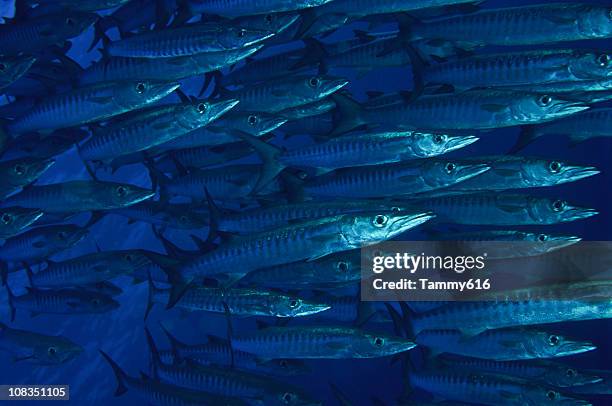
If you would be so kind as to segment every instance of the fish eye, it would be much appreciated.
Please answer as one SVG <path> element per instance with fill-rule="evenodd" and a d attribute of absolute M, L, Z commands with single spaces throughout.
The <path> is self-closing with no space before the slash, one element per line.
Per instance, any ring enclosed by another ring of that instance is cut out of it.
<path fill-rule="evenodd" d="M 282 368 L 287 368 L 288 365 L 286 359 L 285 361 L 284 359 L 279 361 L 279 366 Z"/>
<path fill-rule="evenodd" d="M 0 71 L 5 71 L 6 69 L 6 65 L 4 63 L 0 63 Z"/>
<path fill-rule="evenodd" d="M 310 86 L 314 88 L 318 86 L 320 82 L 319 78 L 317 77 L 312 77 L 308 82 Z"/>
<path fill-rule="evenodd" d="M 547 107 L 548 106 L 551 104 L 553 100 L 551 96 L 547 95 L 542 95 L 544 96 L 540 96 L 538 100 L 538 104 L 543 107 Z"/>
<path fill-rule="evenodd" d="M 188 217 L 186 215 L 182 215 L 181 217 L 180 215 L 179 221 L 183 223 L 187 223 L 188 221 Z"/>
<path fill-rule="evenodd" d="M 20 164 L 16 164 L 13 169 L 15 173 L 15 174 L 19 175 L 23 175 L 25 172 L 25 168 L 24 166 Z"/>
<path fill-rule="evenodd" d="M 559 344 L 560 343 L 560 339 L 559 336 L 555 335 L 552 335 L 548 337 L 548 341 L 551 346 L 555 346 Z"/>
<path fill-rule="evenodd" d="M 246 36 L 246 29 L 240 29 L 237 34 L 239 38 L 242 38 Z"/>
<path fill-rule="evenodd" d="M 283 393 L 282 399 L 285 404 L 289 404 L 292 400 L 293 397 L 292 396 L 290 393 L 285 393 L 284 395 Z"/>
<path fill-rule="evenodd" d="M 561 200 L 556 200 L 558 201 L 553 202 L 552 206 L 553 210 L 554 211 L 558 212 L 562 210 L 566 207 L 566 202 Z"/>
<path fill-rule="evenodd" d="M 570 368 L 571 369 L 567 369 L 566 374 L 567 377 L 572 378 L 576 376 L 577 374 L 575 370 Z"/>
<path fill-rule="evenodd" d="M 72 26 L 74 25 L 74 20 L 72 18 L 68 17 L 65 21 L 67 25 Z"/>
<path fill-rule="evenodd" d="M 289 306 L 292 310 L 293 309 L 297 308 L 299 304 L 299 300 L 295 299 L 294 299 L 289 302 Z"/>
<path fill-rule="evenodd" d="M 197 107 L 198 112 L 201 114 L 203 114 L 208 109 L 208 105 L 207 107 L 206 103 L 200 103 Z"/>
<path fill-rule="evenodd" d="M 553 400 L 557 399 L 558 393 L 554 391 L 550 390 L 546 392 L 546 396 L 549 400 Z"/>
<path fill-rule="evenodd" d="M 49 347 L 48 350 L 47 349 L 49 355 L 55 355 L 57 353 L 57 349 L 54 347 Z"/>
<path fill-rule="evenodd" d="M 12 221 L 12 216 L 10 214 L 6 213 L 3 213 L 1 217 L 1 221 L 5 224 L 10 224 Z"/>
<path fill-rule="evenodd" d="M 92 303 L 97 306 L 97 305 L 101 305 L 99 304 L 101 303 L 99 299 L 96 298 L 92 300 Z"/>
<path fill-rule="evenodd" d="M 348 264 L 345 262 L 342 261 L 337 263 L 337 269 L 342 272 L 346 272 L 348 269 Z"/>
<path fill-rule="evenodd" d="M 597 61 L 598 65 L 602 67 L 607 67 L 609 64 L 610 60 L 610 56 L 606 54 L 602 54 L 598 56 Z"/>
<path fill-rule="evenodd" d="M 126 187 L 122 186 L 118 186 L 116 189 L 116 192 L 119 197 L 123 197 L 127 194 L 127 190 Z"/>
<path fill-rule="evenodd" d="M 273 19 L 273 16 L 271 14 L 267 14 L 265 17 L 265 21 L 268 23 L 272 23 Z"/>
<path fill-rule="evenodd" d="M 384 227 L 387 223 L 388 221 L 388 217 L 384 215 L 376 215 L 373 220 L 373 225 L 378 228 Z"/>
<path fill-rule="evenodd" d="M 559 173 L 561 169 L 562 166 L 561 163 L 554 161 L 549 163 L 549 170 L 553 173 Z"/>
<path fill-rule="evenodd" d="M 62 231 L 58 233 L 58 235 L 60 238 L 61 239 L 67 239 L 68 235 L 68 233 L 64 231 Z"/>
<path fill-rule="evenodd" d="M 254 126 L 258 121 L 257 116 L 253 115 L 249 115 L 247 119 L 248 124 L 252 126 Z"/>
<path fill-rule="evenodd" d="M 375 346 L 380 348 L 381 347 L 384 345 L 384 339 L 380 337 L 375 337 L 373 342 Z"/>
<path fill-rule="evenodd" d="M 445 136 L 440 134 L 436 134 L 434 137 L 434 143 L 438 144 L 442 144 L 446 138 Z"/>
<path fill-rule="evenodd" d="M 142 94 L 145 92 L 146 88 L 145 84 L 141 82 L 140 82 L 136 85 L 136 89 L 137 93 Z"/>
<path fill-rule="evenodd" d="M 308 178 L 308 174 L 307 173 L 303 171 L 299 171 L 296 175 L 300 180 L 304 180 Z"/>
<path fill-rule="evenodd" d="M 446 171 L 450 174 L 456 169 L 456 165 L 453 163 L 447 163 L 445 167 Z"/>
<path fill-rule="evenodd" d="M 547 235 L 543 234 L 541 234 L 537 237 L 538 241 L 543 242 L 547 241 L 548 238 Z"/>
<path fill-rule="evenodd" d="M 134 257 L 130 254 L 126 254 L 124 257 L 125 260 L 129 262 L 132 262 L 133 258 Z"/>
<path fill-rule="evenodd" d="M 396 213 L 401 212 L 401 208 L 396 206 L 393 206 L 391 209 L 392 212 Z"/>

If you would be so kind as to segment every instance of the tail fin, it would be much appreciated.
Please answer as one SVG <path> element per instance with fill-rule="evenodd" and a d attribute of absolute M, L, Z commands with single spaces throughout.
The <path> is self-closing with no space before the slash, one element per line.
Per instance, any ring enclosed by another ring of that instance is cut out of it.
<path fill-rule="evenodd" d="M 251 194 L 255 194 L 272 181 L 286 166 L 281 163 L 277 160 L 278 155 L 283 151 L 279 148 L 267 143 L 249 134 L 241 132 L 237 132 L 236 135 L 243 140 L 252 146 L 260 156 L 263 162 L 263 166 L 261 170 L 259 178 L 251 193 Z"/>
<path fill-rule="evenodd" d="M 193 279 L 186 280 L 174 273 L 168 274 L 168 279 L 170 280 L 172 287 L 171 285 L 170 293 L 166 309 L 172 309 L 184 295 L 192 286 Z"/>
<path fill-rule="evenodd" d="M 160 327 L 170 342 L 171 348 L 175 362 L 179 362 L 181 358 L 180 352 L 181 348 L 187 347 L 187 345 L 179 340 L 170 333 L 164 325 L 160 323 Z"/>
<path fill-rule="evenodd" d="M 112 27 L 118 25 L 115 19 L 111 16 L 106 16 L 99 19 L 94 25 L 94 34 L 92 42 L 88 48 L 87 52 L 91 52 L 98 43 L 101 40 L 106 36 L 105 32 Z"/>
<path fill-rule="evenodd" d="M 16 313 L 16 309 L 14 306 L 14 295 L 11 290 L 8 284 L 5 284 L 8 296 L 8 303 L 10 315 L 10 319 L 12 323 L 13 322 L 15 318 Z"/>
<path fill-rule="evenodd" d="M 152 189 L 156 190 L 159 186 L 160 202 L 168 201 L 168 197 L 164 189 L 171 181 L 168 177 L 157 168 L 155 167 L 154 162 L 150 159 L 145 159 L 145 165 L 149 173 L 151 179 Z"/>
<path fill-rule="evenodd" d="M 334 137 L 349 132 L 365 125 L 366 123 L 363 118 L 364 108 L 356 101 L 347 95 L 342 93 L 336 93 L 331 96 L 332 100 L 336 103 L 336 116 L 334 119 L 334 129 L 326 135 L 329 137 Z"/>
<path fill-rule="evenodd" d="M 155 379 L 158 379 L 158 368 L 161 363 L 161 359 L 159 353 L 149 329 L 145 326 L 145 334 L 150 351 L 151 355 L 152 367 L 152 374 Z"/>
<path fill-rule="evenodd" d="M 305 45 L 304 56 L 298 61 L 290 67 L 290 70 L 296 70 L 310 66 L 315 66 L 318 64 L 325 65 L 324 60 L 328 53 L 325 48 L 323 44 L 319 41 L 313 38 L 309 38 L 304 40 Z M 321 73 L 326 73 L 327 69 L 325 67 L 319 71 Z"/>
<path fill-rule="evenodd" d="M 520 151 L 535 140 L 541 136 L 536 131 L 536 126 L 532 125 L 530 126 L 523 126 L 518 139 L 514 146 L 510 149 L 508 153 L 514 154 Z"/>
<path fill-rule="evenodd" d="M 101 350 L 100 351 L 101 354 L 109 364 L 113 370 L 117 383 L 117 387 L 114 396 L 120 396 L 128 390 L 125 383 L 128 377 L 126 373 L 114 362 L 111 357 Z"/>
<path fill-rule="evenodd" d="M 399 302 L 402 313 L 403 324 L 406 335 L 409 338 L 414 338 L 414 330 L 412 324 L 412 320 L 415 316 L 415 312 L 409 307 L 407 303 L 402 301 L 403 302 Z"/>
<path fill-rule="evenodd" d="M 154 301 L 155 293 L 159 292 L 160 290 L 156 288 L 151 277 L 151 273 L 149 271 L 147 275 L 148 277 L 148 289 L 147 304 L 146 309 L 144 315 L 144 320 L 146 321 L 150 312 L 153 307 L 155 302 Z"/>

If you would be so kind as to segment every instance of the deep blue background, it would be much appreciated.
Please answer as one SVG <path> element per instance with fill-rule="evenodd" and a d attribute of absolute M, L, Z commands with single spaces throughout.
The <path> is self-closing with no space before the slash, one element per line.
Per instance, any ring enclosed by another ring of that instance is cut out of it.
<path fill-rule="evenodd" d="M 73 362 L 55 367 L 34 367 L 25 363 L 12 363 L 8 355 L 0 352 L 0 384 L 70 384 L 71 404 L 130 404 L 138 398 L 129 392 L 121 398 L 113 398 L 115 379 L 109 367 L 98 354 L 98 349 L 104 349 L 131 375 L 147 369 L 148 359 L 142 320 L 147 291 L 146 284 L 132 286 L 130 279 L 118 280 L 125 292 L 119 299 L 122 307 L 113 313 L 97 316 L 77 316 L 71 317 L 44 315 L 33 318 L 21 312 L 12 327 L 29 329 L 44 333 L 65 335 L 85 348 L 85 353 Z M 583 206 L 597 208 L 602 214 L 586 220 L 550 227 L 545 229 L 581 236 L 589 240 L 609 240 L 611 234 L 610 201 L 612 139 L 597 139 L 571 147 L 567 139 L 560 137 L 540 138 L 523 152 L 526 154 L 597 166 L 604 173 L 579 182 L 534 192 L 545 195 L 562 197 Z M 401 393 L 403 386 L 399 365 L 390 366 L 388 359 L 308 362 L 313 372 L 308 376 L 290 378 L 291 382 L 308 388 L 322 400 L 334 402 L 327 383 L 334 382 L 357 404 L 368 404 L 372 395 L 391 402 Z M 71 250 L 55 258 L 62 259 L 94 252 L 96 242 L 104 250 L 143 248 L 162 252 L 160 244 L 152 237 L 148 224 L 138 223 L 129 226 L 125 218 L 109 216 L 93 227 L 89 237 Z M 222 315 L 200 314 L 185 315 L 175 310 L 167 312 L 157 307 L 147 321 L 160 347 L 166 348 L 167 344 L 157 324 L 160 320 L 183 341 L 193 343 L 205 341 L 206 334 L 225 335 L 225 321 Z M 610 340 L 612 321 L 595 321 L 551 326 L 551 330 L 568 333 L 578 338 L 591 340 L 600 348 L 596 351 L 567 359 L 578 366 L 608 369 L 612 358 Z M 366 90 L 390 92 L 410 89 L 412 72 L 407 68 L 378 70 L 358 80 L 351 71 L 336 71 L 352 79 L 349 88 L 356 97 L 363 99 Z M 511 128 L 483 134 L 481 141 L 453 154 L 459 156 L 502 154 L 514 144 L 519 129 Z M 74 149 L 57 158 L 56 166 L 40 180 L 41 184 L 89 178 Z M 102 172 L 101 177 L 106 180 L 119 180 L 150 187 L 148 175 L 143 166 L 135 165 L 123 168 L 114 175 Z M 70 55 L 85 67 L 99 55 L 85 52 L 93 33 L 89 31 L 74 41 Z M 0 294 L 0 321 L 9 324 L 6 295 L 3 290 Z M 484 3 L 483 8 L 527 4 L 531 2 L 492 0 Z M 610 41 L 562 45 L 565 46 L 612 49 Z M 167 235 L 185 247 L 189 247 L 188 233 L 168 231 Z M 202 78 L 185 81 L 183 88 L 187 93 L 197 94 Z M 24 275 L 12 275 L 10 282 L 17 294 L 24 285 Z M 347 28 L 334 35 L 329 40 L 349 39 L 351 30 Z M 240 321 L 236 328 L 253 327 L 253 321 Z M 174 101 L 172 95 L 163 102 Z"/>

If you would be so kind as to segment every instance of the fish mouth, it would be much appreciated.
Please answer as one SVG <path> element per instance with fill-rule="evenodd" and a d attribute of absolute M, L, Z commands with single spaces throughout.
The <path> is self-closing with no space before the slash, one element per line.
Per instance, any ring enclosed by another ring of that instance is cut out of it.
<path fill-rule="evenodd" d="M 307 316 L 315 314 L 331 309 L 331 306 L 326 304 L 318 303 L 306 303 L 305 310 L 298 312 L 303 316 Z"/>
<path fill-rule="evenodd" d="M 276 33 L 272 31 L 260 30 L 254 30 L 253 33 L 254 38 L 251 40 L 246 42 L 241 48 L 248 47 L 255 45 L 268 39 L 276 35 Z"/>
<path fill-rule="evenodd" d="M 556 106 L 556 110 L 549 114 L 549 117 L 555 118 L 558 117 L 562 117 L 578 113 L 589 109 L 590 107 L 586 105 L 582 102 L 570 101 L 564 101 Z"/>
<path fill-rule="evenodd" d="M 31 210 L 23 213 L 19 216 L 21 224 L 20 228 L 23 229 L 30 226 L 44 215 L 44 211 L 36 209 L 35 210 Z"/>
<path fill-rule="evenodd" d="M 566 342 L 555 355 L 557 357 L 568 356 L 570 355 L 583 353 L 595 350 L 598 348 L 591 342 Z"/>
<path fill-rule="evenodd" d="M 395 220 L 390 224 L 392 230 L 397 230 L 396 233 L 401 233 L 408 230 L 416 227 L 436 217 L 436 215 L 432 212 L 422 212 L 414 214 L 408 214 L 397 216 Z"/>
<path fill-rule="evenodd" d="M 349 84 L 349 80 L 342 78 L 327 78 L 322 85 L 322 89 L 320 98 L 328 96 L 334 93 Z"/>
<path fill-rule="evenodd" d="M 569 221 L 589 218 L 598 215 L 599 211 L 595 209 L 589 208 L 585 208 L 572 206 L 568 207 L 564 216 L 565 221 Z"/>
<path fill-rule="evenodd" d="M 39 177 L 54 165 L 56 161 L 53 159 L 49 159 L 33 165 L 33 178 L 37 178 Z"/>
<path fill-rule="evenodd" d="M 489 165 L 484 164 L 464 165 L 459 165 L 458 163 L 456 170 L 457 175 L 455 178 L 457 183 L 477 176 L 491 169 Z"/>
<path fill-rule="evenodd" d="M 155 196 L 156 192 L 154 191 L 142 190 L 144 191 L 139 191 L 134 193 L 133 198 L 132 198 L 127 206 L 131 206 L 139 203 L 149 199 Z"/>
<path fill-rule="evenodd" d="M 564 175 L 564 181 L 569 182 L 578 180 L 593 176 L 602 172 L 594 167 L 588 167 L 570 166 L 566 168 Z"/>
<path fill-rule="evenodd" d="M 210 122 L 218 118 L 233 108 L 239 103 L 239 99 L 228 99 L 215 103 L 211 106 L 212 112 L 210 118 Z"/>
<path fill-rule="evenodd" d="M 467 135 L 465 136 L 452 136 L 448 139 L 447 146 L 447 150 L 448 152 L 463 148 L 469 145 L 474 143 L 480 139 L 475 136 Z"/>
<path fill-rule="evenodd" d="M 152 90 L 151 94 L 156 95 L 151 99 L 155 101 L 168 95 L 173 92 L 180 87 L 180 83 L 176 82 L 168 83 L 159 82 L 151 84 L 151 90 Z"/>
<path fill-rule="evenodd" d="M 73 234 L 69 240 L 69 244 L 75 245 L 81 241 L 87 236 L 89 235 L 89 230 L 85 228 L 77 231 Z"/>

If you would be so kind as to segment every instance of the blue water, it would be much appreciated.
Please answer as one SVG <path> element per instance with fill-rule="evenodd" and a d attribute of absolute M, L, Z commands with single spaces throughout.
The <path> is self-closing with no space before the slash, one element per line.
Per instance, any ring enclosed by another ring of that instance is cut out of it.
<path fill-rule="evenodd" d="M 0 353 L 0 384 L 70 384 L 71 405 L 126 405 L 141 401 L 131 392 L 117 398 L 113 397 L 115 379 L 109 367 L 98 353 L 99 348 L 107 351 L 131 376 L 148 370 L 148 355 L 143 329 L 143 316 L 147 292 L 146 284 L 132 285 L 128 278 L 119 278 L 116 283 L 125 290 L 118 299 L 122 306 L 116 311 L 98 316 L 72 316 L 42 315 L 35 317 L 20 312 L 14 323 L 10 324 L 5 292 L 0 294 L 0 321 L 15 327 L 50 334 L 61 334 L 82 345 L 86 352 L 72 362 L 54 367 L 34 367 L 25 363 L 13 363 L 7 354 Z M 602 170 L 602 174 L 578 182 L 534 192 L 542 195 L 562 197 L 586 207 L 593 207 L 601 212 L 591 219 L 545 228 L 557 232 L 581 236 L 587 240 L 609 240 L 612 235 L 611 201 L 612 138 L 600 138 L 571 147 L 565 138 L 540 138 L 524 150 L 525 155 L 539 156 L 595 166 Z M 375 396 L 390 404 L 400 395 L 404 387 L 399 364 L 391 365 L 388 358 L 371 360 L 323 361 L 306 362 L 312 368 L 312 374 L 288 379 L 294 384 L 301 385 L 327 404 L 337 404 L 329 389 L 328 383 L 333 382 L 342 389 L 355 404 L 371 404 L 370 399 Z M 89 237 L 69 251 L 57 256 L 57 260 L 74 257 L 96 251 L 96 243 L 104 250 L 139 248 L 163 252 L 160 244 L 152 235 L 149 225 L 142 223 L 128 225 L 126 219 L 116 216 L 107 216 L 92 228 Z M 190 343 L 204 342 L 207 334 L 226 335 L 226 324 L 223 315 L 203 314 L 184 314 L 176 310 L 166 311 L 157 305 L 147 323 L 161 348 L 169 348 L 159 327 L 160 321 L 182 341 Z M 594 321 L 551 326 L 551 331 L 563 332 L 579 339 L 591 340 L 599 350 L 566 359 L 570 363 L 580 367 L 610 369 L 612 357 L 612 321 Z M 358 98 L 363 100 L 366 90 L 389 92 L 409 89 L 411 85 L 410 69 L 386 69 L 375 71 L 359 79 L 350 71 L 337 71 L 351 79 L 349 90 Z M 511 128 L 485 134 L 479 142 L 452 154 L 456 157 L 505 153 L 514 143 L 519 129 Z M 58 158 L 55 166 L 39 180 L 39 184 L 89 178 L 76 152 L 74 148 Z M 150 181 L 144 166 L 134 165 L 120 169 L 116 174 L 102 173 L 101 179 L 123 181 L 150 188 Z M 70 55 L 84 67 L 98 58 L 97 52 L 85 52 L 93 33 L 89 31 L 75 40 Z M 186 248 L 193 248 L 186 232 L 168 230 L 167 236 Z M 568 47 L 612 48 L 610 41 L 594 41 L 589 43 L 563 44 Z M 188 94 L 197 94 L 200 88 L 201 77 L 185 81 L 183 88 Z M 483 7 L 496 7 L 525 4 L 529 1 L 486 1 Z M 11 275 L 10 283 L 17 294 L 25 284 L 24 275 Z M 349 39 L 351 27 L 331 36 L 330 40 Z M 234 328 L 255 328 L 255 320 L 239 320 Z M 610 403 L 610 398 L 592 398 L 602 405 Z M 173 95 L 163 102 L 178 100 Z M 279 53 L 287 48 L 277 47 Z"/>

